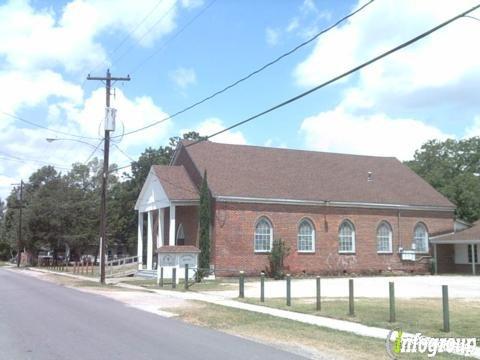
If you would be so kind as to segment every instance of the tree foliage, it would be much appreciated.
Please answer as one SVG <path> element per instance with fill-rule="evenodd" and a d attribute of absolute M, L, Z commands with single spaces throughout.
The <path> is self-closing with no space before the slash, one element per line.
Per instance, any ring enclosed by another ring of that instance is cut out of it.
<path fill-rule="evenodd" d="M 480 137 L 475 137 L 467 139 L 459 140 L 449 139 L 445 141 L 431 140 L 424 144 L 420 149 L 415 152 L 414 159 L 406 163 L 409 167 L 428 182 L 457 206 L 456 217 L 472 222 L 480 218 Z"/>
<path fill-rule="evenodd" d="M 211 213 L 211 203 L 210 194 L 208 186 L 207 174 L 205 170 L 200 190 L 199 213 L 199 245 L 200 249 L 199 262 L 199 267 L 203 269 L 208 269 L 210 265 L 210 235 Z"/>

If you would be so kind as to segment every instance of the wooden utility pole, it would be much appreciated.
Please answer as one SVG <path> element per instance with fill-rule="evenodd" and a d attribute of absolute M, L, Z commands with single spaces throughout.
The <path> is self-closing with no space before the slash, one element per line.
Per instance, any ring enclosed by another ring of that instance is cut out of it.
<path fill-rule="evenodd" d="M 22 236 L 22 220 L 23 198 L 23 189 L 24 183 L 22 179 L 20 183 L 21 184 L 12 184 L 15 186 L 19 186 L 19 188 L 16 193 L 17 201 L 19 202 L 19 206 L 18 207 L 16 206 L 12 208 L 18 208 L 19 210 L 19 221 L 18 228 L 17 249 L 17 267 L 20 267 L 21 258 Z"/>
<path fill-rule="evenodd" d="M 108 117 L 110 114 L 110 98 L 112 81 L 130 81 L 130 76 L 124 77 L 112 77 L 108 68 L 105 77 L 92 77 L 88 75 L 87 80 L 94 80 L 105 81 L 106 89 L 106 112 L 107 117 L 105 121 L 104 148 L 103 175 L 102 176 L 101 202 L 100 215 L 100 281 L 103 285 L 105 282 L 105 257 L 107 238 L 107 231 L 106 202 L 107 184 L 109 172 L 109 155 L 110 133 L 113 129 L 108 122 Z"/>

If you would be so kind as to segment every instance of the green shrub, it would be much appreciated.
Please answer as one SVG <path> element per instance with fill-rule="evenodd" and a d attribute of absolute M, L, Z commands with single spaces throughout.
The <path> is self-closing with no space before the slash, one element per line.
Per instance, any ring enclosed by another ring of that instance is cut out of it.
<path fill-rule="evenodd" d="M 282 239 L 275 239 L 273 242 L 271 251 L 269 255 L 269 262 L 270 266 L 268 272 L 270 276 L 276 279 L 282 279 L 285 275 L 283 270 L 284 268 L 284 261 L 285 257 L 289 255 L 289 248 Z"/>

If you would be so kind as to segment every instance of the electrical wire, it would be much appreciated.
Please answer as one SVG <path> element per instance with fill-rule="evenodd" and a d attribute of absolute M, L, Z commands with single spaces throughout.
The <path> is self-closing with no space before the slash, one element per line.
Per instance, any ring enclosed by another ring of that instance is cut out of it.
<path fill-rule="evenodd" d="M 296 46 L 290 50 L 282 54 L 273 60 L 263 65 L 257 69 L 221 89 L 175 113 L 143 127 L 133 130 L 124 133 L 124 136 L 136 133 L 160 124 L 192 109 L 212 99 L 236 86 L 272 66 L 286 57 L 294 53 L 300 49 L 314 41 L 322 35 L 339 26 L 339 25 L 363 10 L 368 6 L 372 4 L 375 0 L 371 0 L 359 8 L 343 17 L 330 26 L 317 33 L 305 41 Z"/>
<path fill-rule="evenodd" d="M 88 164 L 88 163 L 104 141 L 104 139 L 102 139 L 94 149 L 88 157 L 86 161 L 85 160 L 84 164 Z"/>
<path fill-rule="evenodd" d="M 59 169 L 65 170 L 69 170 L 70 169 L 62 165 L 53 164 L 48 162 L 36 159 L 27 159 L 8 154 L 6 153 L 0 152 L 0 158 L 4 160 L 10 161 L 14 161 L 24 163 L 38 163 L 40 164 L 53 166 Z"/>
<path fill-rule="evenodd" d="M 173 2 L 172 6 L 150 27 L 143 34 L 138 40 L 137 38 L 137 42 L 139 42 L 145 38 L 155 27 L 159 25 L 170 12 L 175 8 L 177 2 Z M 112 65 L 117 63 L 134 48 L 134 45 L 130 45 L 126 50 L 111 62 Z"/>
<path fill-rule="evenodd" d="M 78 135 L 76 134 L 65 132 L 47 127 L 36 123 L 26 119 L 10 113 L 3 111 L 0 110 L 0 114 L 1 113 L 12 118 L 28 124 L 48 131 L 55 133 L 72 137 L 82 139 L 91 139 L 98 140 L 98 138 L 91 137 Z"/>
<path fill-rule="evenodd" d="M 192 24 L 206 12 L 217 0 L 212 0 L 200 11 L 183 26 L 172 36 L 168 39 L 156 50 L 146 58 L 143 60 L 136 66 L 129 73 L 133 75 L 135 73 L 147 62 L 165 48 L 169 43 L 175 39 L 182 33 Z"/>
<path fill-rule="evenodd" d="M 203 138 L 186 145 L 184 147 L 189 147 L 197 144 L 244 124 L 278 109 L 296 101 L 324 87 L 356 72 L 390 55 L 417 42 L 422 39 L 443 28 L 453 22 L 463 17 L 477 9 L 480 8 L 480 4 L 477 5 L 459 14 L 421 34 L 375 57 L 335 77 L 300 94 L 272 107 L 246 119 L 238 122 L 230 126 Z"/>

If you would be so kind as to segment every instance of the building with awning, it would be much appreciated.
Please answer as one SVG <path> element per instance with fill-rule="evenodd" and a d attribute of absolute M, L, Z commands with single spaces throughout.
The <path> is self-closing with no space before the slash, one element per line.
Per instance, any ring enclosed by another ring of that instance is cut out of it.
<path fill-rule="evenodd" d="M 435 263 L 435 273 L 467 273 L 478 274 L 480 239 L 480 220 L 469 227 L 461 229 L 456 228 L 454 232 L 436 236 L 430 238 L 430 242 L 433 246 Z"/>

